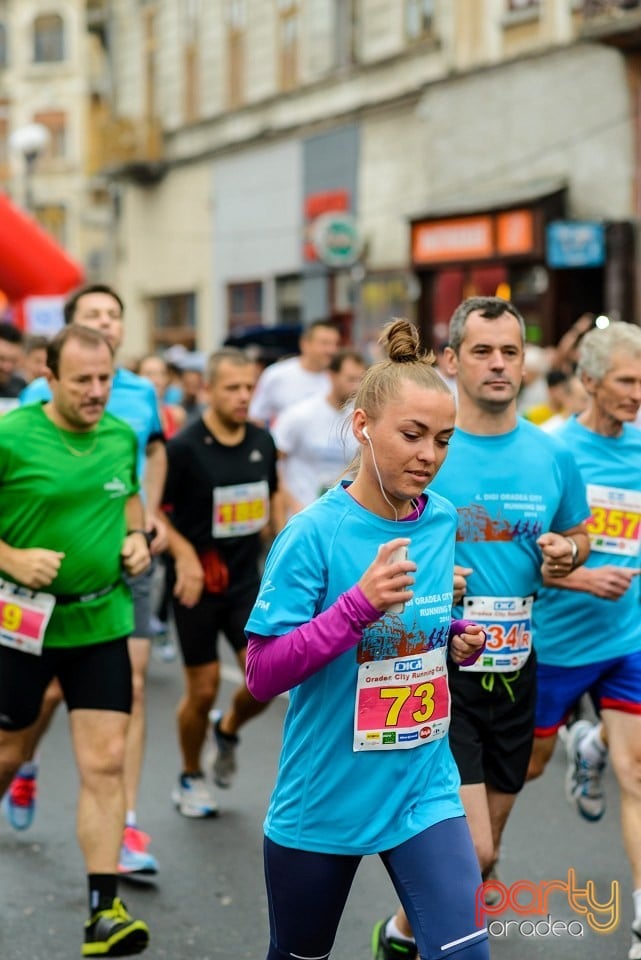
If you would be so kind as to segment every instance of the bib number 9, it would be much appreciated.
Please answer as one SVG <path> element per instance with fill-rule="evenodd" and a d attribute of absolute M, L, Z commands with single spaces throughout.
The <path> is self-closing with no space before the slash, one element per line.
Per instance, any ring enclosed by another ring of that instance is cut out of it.
<path fill-rule="evenodd" d="M 0 628 L 13 632 L 19 630 L 22 622 L 22 611 L 20 607 L 15 604 L 9 603 L 2 603 L 0 607 Z"/>

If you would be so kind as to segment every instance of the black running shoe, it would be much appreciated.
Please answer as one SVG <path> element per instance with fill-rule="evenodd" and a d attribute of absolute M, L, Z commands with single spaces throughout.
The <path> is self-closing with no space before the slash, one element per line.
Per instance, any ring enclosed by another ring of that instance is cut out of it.
<path fill-rule="evenodd" d="M 141 953 L 149 944 L 149 929 L 143 921 L 131 918 L 120 898 L 115 898 L 111 908 L 99 911 L 90 918 L 85 925 L 85 939 L 82 949 L 82 957 L 122 957 Z"/>

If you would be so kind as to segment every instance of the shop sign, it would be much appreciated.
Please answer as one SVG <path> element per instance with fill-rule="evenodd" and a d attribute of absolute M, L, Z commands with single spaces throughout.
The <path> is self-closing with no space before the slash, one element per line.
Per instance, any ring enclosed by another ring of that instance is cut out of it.
<path fill-rule="evenodd" d="M 547 263 L 552 268 L 582 268 L 603 266 L 605 259 L 605 232 L 603 223 L 580 221 L 556 221 L 549 224 L 546 231 L 547 247 Z"/>
<path fill-rule="evenodd" d="M 413 228 L 412 243 L 413 262 L 417 264 L 426 264 L 459 260 L 483 259 L 492 256 L 494 250 L 492 217 L 488 215 L 446 219 L 415 224 Z"/>
<path fill-rule="evenodd" d="M 412 255 L 414 264 L 430 264 L 489 259 L 498 256 L 518 256 L 532 253 L 535 248 L 535 226 L 534 213 L 531 209 L 523 208 L 496 213 L 443 219 L 414 224 L 412 231 Z"/>
<path fill-rule="evenodd" d="M 515 255 L 531 253 L 534 247 L 534 223 L 533 212 L 527 208 L 499 213 L 496 218 L 497 232 L 497 248 L 500 255 Z"/>
<path fill-rule="evenodd" d="M 336 268 L 350 266 L 357 262 L 362 251 L 363 243 L 362 236 L 354 216 L 347 212 L 333 211 L 322 214 L 314 220 L 311 229 L 312 244 L 319 260 L 327 266 Z"/>

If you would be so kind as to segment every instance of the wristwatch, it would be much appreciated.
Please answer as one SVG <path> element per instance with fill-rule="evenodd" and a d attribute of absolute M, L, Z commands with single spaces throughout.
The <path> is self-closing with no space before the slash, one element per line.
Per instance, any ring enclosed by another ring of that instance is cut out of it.
<path fill-rule="evenodd" d="M 148 531 L 141 528 L 131 529 L 127 531 L 127 536 L 129 535 L 138 533 L 143 535 L 146 540 L 148 548 L 155 535 L 154 531 Z"/>

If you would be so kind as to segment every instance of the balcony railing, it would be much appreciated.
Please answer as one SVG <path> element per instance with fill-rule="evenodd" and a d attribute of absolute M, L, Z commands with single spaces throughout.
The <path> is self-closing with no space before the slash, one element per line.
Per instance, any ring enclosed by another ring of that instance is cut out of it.
<path fill-rule="evenodd" d="M 588 19 L 611 16 L 618 18 L 624 15 L 629 11 L 641 9 L 641 0 L 584 0 L 582 7 L 582 11 L 585 18 Z"/>
<path fill-rule="evenodd" d="M 583 0 L 580 10 L 583 20 L 580 32 L 583 37 L 601 41 L 628 50 L 641 50 L 641 0 Z"/>
<path fill-rule="evenodd" d="M 88 173 L 97 173 L 122 168 L 139 168 L 144 175 L 144 168 L 148 168 L 149 176 L 162 162 L 163 149 L 162 132 L 158 121 L 142 119 L 138 121 L 128 119 L 113 117 L 102 111 L 95 111 L 91 116 L 90 124 L 91 134 L 88 155 Z"/>

